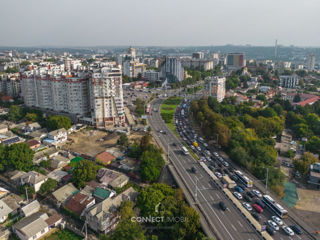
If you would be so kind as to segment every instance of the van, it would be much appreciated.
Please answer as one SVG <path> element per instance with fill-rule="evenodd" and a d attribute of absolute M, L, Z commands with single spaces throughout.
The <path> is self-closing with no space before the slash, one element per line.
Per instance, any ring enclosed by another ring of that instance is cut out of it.
<path fill-rule="evenodd" d="M 253 206 L 255 210 L 259 213 L 263 213 L 263 209 L 257 204 L 254 204 Z"/>
<path fill-rule="evenodd" d="M 227 208 L 224 202 L 222 201 L 220 201 L 219 204 L 220 207 L 224 212 Z"/>

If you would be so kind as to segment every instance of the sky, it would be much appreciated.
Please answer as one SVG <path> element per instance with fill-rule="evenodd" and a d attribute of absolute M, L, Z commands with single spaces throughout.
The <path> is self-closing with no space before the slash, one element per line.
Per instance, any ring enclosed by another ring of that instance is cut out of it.
<path fill-rule="evenodd" d="M 228 44 L 241 45 L 248 44 L 262 46 L 269 46 L 274 45 L 276 38 L 281 45 L 309 46 L 320 46 L 320 0 L 314 0 L 50 0 L 0 0 L 0 46 L 119 46 L 193 46 L 224 45 Z"/>

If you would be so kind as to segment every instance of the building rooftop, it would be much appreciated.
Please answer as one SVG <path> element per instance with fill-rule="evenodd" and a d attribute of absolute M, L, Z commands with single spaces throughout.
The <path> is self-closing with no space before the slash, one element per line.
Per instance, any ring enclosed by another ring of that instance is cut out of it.
<path fill-rule="evenodd" d="M 99 198 L 99 199 L 103 200 L 107 199 L 110 195 L 112 193 L 108 190 L 100 187 L 97 187 L 94 192 L 93 194 L 94 196 Z"/>
<path fill-rule="evenodd" d="M 107 152 L 103 152 L 101 153 L 96 156 L 96 160 L 105 165 L 107 165 L 112 161 L 116 159 L 113 155 Z"/>
<path fill-rule="evenodd" d="M 40 203 L 36 200 L 33 201 L 27 205 L 21 208 L 21 210 L 24 214 L 27 217 L 40 210 Z"/>
<path fill-rule="evenodd" d="M 74 193 L 75 194 L 79 191 L 72 183 L 68 183 L 52 193 L 52 194 L 58 202 L 64 203 L 71 195 L 72 197 Z"/>

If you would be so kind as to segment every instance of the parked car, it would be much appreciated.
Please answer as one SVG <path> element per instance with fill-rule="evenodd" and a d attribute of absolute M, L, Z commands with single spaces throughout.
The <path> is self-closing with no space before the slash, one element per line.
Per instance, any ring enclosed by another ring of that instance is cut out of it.
<path fill-rule="evenodd" d="M 196 173 L 197 171 L 197 169 L 193 166 L 192 165 L 191 171 L 192 173 Z"/>
<path fill-rule="evenodd" d="M 215 174 L 218 178 L 222 178 L 222 174 L 219 172 L 215 172 Z"/>
<path fill-rule="evenodd" d="M 267 224 L 275 230 L 278 231 L 279 230 L 279 226 L 273 221 L 272 220 L 268 220 L 267 223 Z"/>
<path fill-rule="evenodd" d="M 250 198 L 256 197 L 255 196 L 252 192 L 248 191 L 247 194 Z"/>
<path fill-rule="evenodd" d="M 225 161 L 223 161 L 222 164 L 227 167 L 229 166 L 229 163 Z"/>
<path fill-rule="evenodd" d="M 242 198 L 242 195 L 238 192 L 233 192 L 233 195 L 239 200 L 243 199 Z"/>
<path fill-rule="evenodd" d="M 236 186 L 235 189 L 237 192 L 242 193 L 243 191 L 243 190 L 240 186 Z"/>
<path fill-rule="evenodd" d="M 253 207 L 258 213 L 263 213 L 263 209 L 257 204 L 254 204 Z"/>
<path fill-rule="evenodd" d="M 275 216 L 273 216 L 271 217 L 272 221 L 273 221 L 279 225 L 281 225 L 279 226 L 283 225 L 283 222 L 279 217 Z"/>
<path fill-rule="evenodd" d="M 253 210 L 252 209 L 251 205 L 249 203 L 245 202 L 242 203 L 242 204 L 244 208 L 245 208 L 249 211 Z"/>
<path fill-rule="evenodd" d="M 266 230 L 272 237 L 275 233 L 275 230 L 273 228 L 268 225 L 267 225 Z"/>
<path fill-rule="evenodd" d="M 220 207 L 224 212 L 227 208 L 226 204 L 222 201 L 220 201 L 219 204 Z"/>
<path fill-rule="evenodd" d="M 265 208 L 265 204 L 260 200 L 256 200 L 255 203 L 258 204 L 263 210 Z"/>
<path fill-rule="evenodd" d="M 259 222 L 261 220 L 261 216 L 258 214 L 254 212 L 252 212 L 252 216 Z"/>
<path fill-rule="evenodd" d="M 295 235 L 294 234 L 293 230 L 289 227 L 287 226 L 283 226 L 282 228 L 285 232 L 287 235 L 291 236 Z"/>
<path fill-rule="evenodd" d="M 293 230 L 293 231 L 299 235 L 301 235 L 303 232 L 301 228 L 297 225 L 293 225 L 289 227 Z"/>
<path fill-rule="evenodd" d="M 251 202 L 252 200 L 252 199 L 247 193 L 246 195 L 245 193 L 244 198 L 247 202 Z"/>
<path fill-rule="evenodd" d="M 261 192 L 255 189 L 251 191 L 253 192 L 252 193 L 256 195 L 257 197 L 261 198 L 262 196 L 262 194 L 260 193 Z"/>

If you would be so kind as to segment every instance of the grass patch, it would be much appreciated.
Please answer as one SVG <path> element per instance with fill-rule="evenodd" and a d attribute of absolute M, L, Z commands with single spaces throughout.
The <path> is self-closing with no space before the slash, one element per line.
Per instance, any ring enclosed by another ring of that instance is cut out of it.
<path fill-rule="evenodd" d="M 68 230 L 60 230 L 56 232 L 45 238 L 44 240 L 80 240 L 83 238 Z"/>

